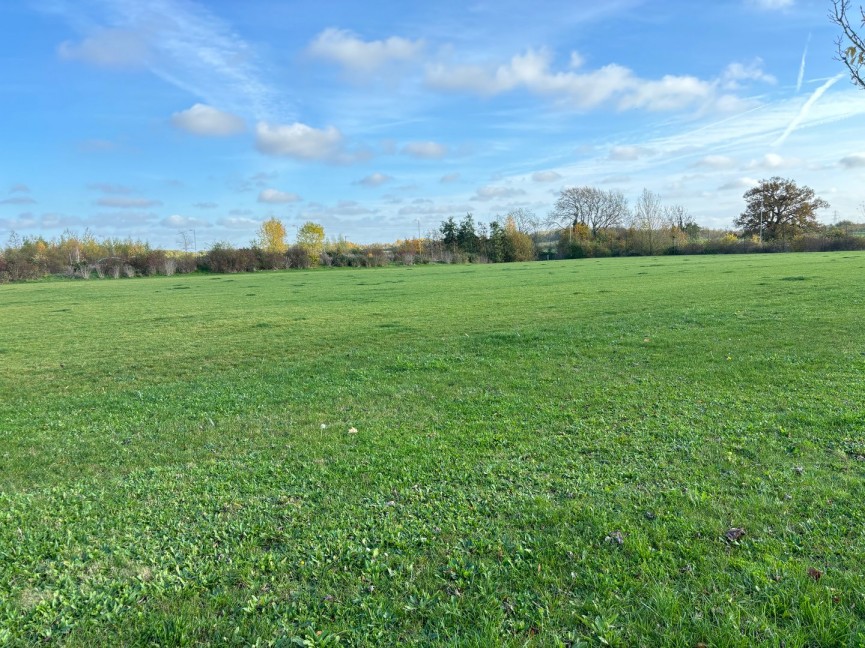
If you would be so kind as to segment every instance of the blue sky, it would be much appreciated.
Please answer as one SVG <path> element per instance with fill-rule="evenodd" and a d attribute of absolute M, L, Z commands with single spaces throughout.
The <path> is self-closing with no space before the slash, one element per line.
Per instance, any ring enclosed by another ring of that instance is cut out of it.
<path fill-rule="evenodd" d="M 829 0 L 575 0 L 540 2 L 285 2 L 273 0 L 9 0 L 0 4 L 0 104 L 4 107 L 0 123 L 0 240 L 11 234 L 57 236 L 66 229 L 103 236 L 143 238 L 159 246 L 178 247 L 181 232 L 194 229 L 199 248 L 221 241 L 247 245 L 264 219 L 278 216 L 289 229 L 309 219 L 323 224 L 329 237 L 341 235 L 358 242 L 392 241 L 436 228 L 444 218 L 470 213 L 485 223 L 519 206 L 546 217 L 562 187 L 588 185 L 620 189 L 633 200 L 646 186 L 670 204 L 681 204 L 703 225 L 726 229 L 743 208 L 742 193 L 760 179 L 779 174 L 810 186 L 833 205 L 821 219 L 862 219 L 865 196 L 865 92 L 854 88 L 833 56 L 836 29 L 827 19 Z"/>

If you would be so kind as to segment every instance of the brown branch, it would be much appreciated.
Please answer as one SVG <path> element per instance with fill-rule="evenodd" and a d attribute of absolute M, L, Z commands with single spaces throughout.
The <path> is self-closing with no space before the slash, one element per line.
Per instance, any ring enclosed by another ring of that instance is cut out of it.
<path fill-rule="evenodd" d="M 851 27 L 849 22 L 850 0 L 832 0 L 833 8 L 829 16 L 831 21 L 841 27 L 844 36 L 839 38 L 835 41 L 837 54 L 835 58 L 841 62 L 848 68 L 853 83 L 865 89 L 865 78 L 861 72 L 865 59 L 865 40 Z M 865 10 L 860 5 L 860 12 L 863 26 L 865 26 Z M 850 45 L 845 42 L 844 37 L 849 41 Z"/>

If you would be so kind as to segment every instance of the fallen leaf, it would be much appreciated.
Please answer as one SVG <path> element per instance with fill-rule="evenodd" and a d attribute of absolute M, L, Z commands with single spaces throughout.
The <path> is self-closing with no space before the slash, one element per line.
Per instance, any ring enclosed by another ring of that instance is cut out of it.
<path fill-rule="evenodd" d="M 351 427 L 348 431 L 349 434 L 357 434 L 358 432 L 358 431 L 355 427 Z"/>
<path fill-rule="evenodd" d="M 811 578 L 816 581 L 820 580 L 823 574 L 821 571 L 813 567 L 809 567 L 807 571 L 807 575 Z"/>

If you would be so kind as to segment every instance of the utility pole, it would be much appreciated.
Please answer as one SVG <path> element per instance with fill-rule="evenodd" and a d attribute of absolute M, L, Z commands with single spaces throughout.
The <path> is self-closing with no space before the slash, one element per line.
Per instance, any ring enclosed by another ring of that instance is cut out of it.
<path fill-rule="evenodd" d="M 763 222 L 764 202 L 764 198 L 761 192 L 760 218 L 760 243 L 761 249 L 763 244 Z"/>

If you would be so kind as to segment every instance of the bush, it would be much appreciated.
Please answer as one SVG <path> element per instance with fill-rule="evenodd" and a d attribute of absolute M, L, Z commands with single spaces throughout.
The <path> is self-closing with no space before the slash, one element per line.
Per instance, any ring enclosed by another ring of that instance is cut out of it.
<path fill-rule="evenodd" d="M 289 248 L 287 253 L 288 267 L 299 269 L 305 269 L 311 267 L 312 264 L 308 249 L 305 246 L 294 245 Z"/>

